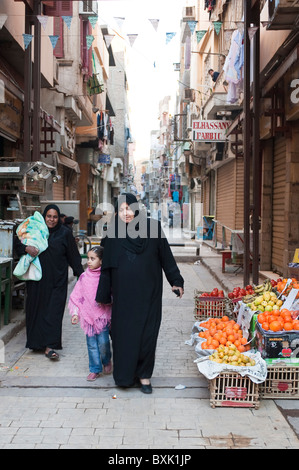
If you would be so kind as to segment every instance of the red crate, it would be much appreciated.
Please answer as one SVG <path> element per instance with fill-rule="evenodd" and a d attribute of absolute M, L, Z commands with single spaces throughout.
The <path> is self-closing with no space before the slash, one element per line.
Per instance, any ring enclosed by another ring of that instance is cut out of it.
<path fill-rule="evenodd" d="M 209 385 L 210 395 L 210 403 L 212 408 L 219 407 L 249 407 L 257 409 L 259 408 L 259 385 L 251 381 L 249 377 L 241 375 L 234 371 L 226 371 L 220 373 L 218 376 L 211 380 Z"/>
<path fill-rule="evenodd" d="M 233 310 L 233 305 L 228 298 L 214 297 L 201 297 L 201 293 L 195 290 L 195 295 L 194 297 L 195 301 L 195 305 L 194 316 L 197 321 L 201 321 L 205 320 L 209 318 L 220 318 L 226 315 L 233 319 L 234 315 Z"/>

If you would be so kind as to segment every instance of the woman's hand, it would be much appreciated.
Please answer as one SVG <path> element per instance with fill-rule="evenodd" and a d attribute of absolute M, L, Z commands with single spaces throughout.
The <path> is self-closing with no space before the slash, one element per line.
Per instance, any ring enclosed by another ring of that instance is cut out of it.
<path fill-rule="evenodd" d="M 39 254 L 39 250 L 35 247 L 31 246 L 27 246 L 26 245 L 25 250 L 30 256 L 35 257 Z"/>
<path fill-rule="evenodd" d="M 183 298 L 182 297 L 184 293 L 184 289 L 181 287 L 173 286 L 172 289 L 173 293 L 176 289 L 177 290 L 180 292 L 179 298 Z"/>

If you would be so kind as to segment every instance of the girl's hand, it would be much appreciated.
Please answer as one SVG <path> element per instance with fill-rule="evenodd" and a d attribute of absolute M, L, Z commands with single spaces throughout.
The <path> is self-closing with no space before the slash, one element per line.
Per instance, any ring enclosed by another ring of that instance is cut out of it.
<path fill-rule="evenodd" d="M 72 324 L 74 325 L 78 323 L 78 315 L 73 315 L 71 321 Z"/>
<path fill-rule="evenodd" d="M 39 254 L 39 250 L 35 247 L 31 246 L 27 246 L 26 245 L 25 250 L 30 256 L 35 257 Z"/>

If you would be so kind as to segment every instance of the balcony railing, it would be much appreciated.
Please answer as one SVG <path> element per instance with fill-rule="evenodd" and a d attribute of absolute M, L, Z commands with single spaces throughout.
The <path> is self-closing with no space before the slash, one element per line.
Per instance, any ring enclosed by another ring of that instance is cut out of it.
<path fill-rule="evenodd" d="M 293 0 L 269 0 L 268 7 L 269 19 L 269 23 L 266 29 L 273 30 L 291 30 L 298 27 L 299 17 L 299 1 Z"/>

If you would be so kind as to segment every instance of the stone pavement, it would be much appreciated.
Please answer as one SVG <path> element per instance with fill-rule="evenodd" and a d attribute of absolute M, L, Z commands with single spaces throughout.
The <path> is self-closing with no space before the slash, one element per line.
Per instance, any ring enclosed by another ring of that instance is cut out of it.
<path fill-rule="evenodd" d="M 241 282 L 239 276 L 222 275 L 219 261 L 209 248 L 203 248 L 201 263 L 180 262 L 179 266 L 185 281 L 185 293 L 183 299 L 177 299 L 165 280 L 163 299 L 163 318 L 158 343 L 155 368 L 152 380 L 153 395 L 143 395 L 138 388 L 122 389 L 115 387 L 112 376 L 105 376 L 92 383 L 87 382 L 88 368 L 87 352 L 84 334 L 78 325 L 71 325 L 69 314 L 65 312 L 63 331 L 63 349 L 60 353 L 60 362 L 52 362 L 42 355 L 25 349 L 25 330 L 20 330 L 5 346 L 5 363 L 0 369 L 0 449 L 20 448 L 105 449 L 120 451 L 126 449 L 225 449 L 232 448 L 255 449 L 260 448 L 299 449 L 299 442 L 290 422 L 282 415 L 281 408 L 274 400 L 262 400 L 259 409 L 243 408 L 210 408 L 208 381 L 199 374 L 194 360 L 196 356 L 193 347 L 185 344 L 193 327 L 194 289 L 210 290 L 217 285 L 216 276 L 225 277 L 227 286 Z M 70 293 L 75 281 L 71 279 L 69 286 Z M 185 385 L 183 390 L 174 389 L 178 385 Z M 175 255 L 179 257 L 178 251 L 174 249 Z"/>

